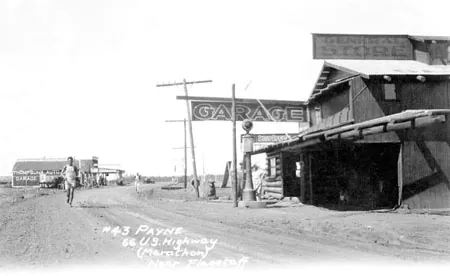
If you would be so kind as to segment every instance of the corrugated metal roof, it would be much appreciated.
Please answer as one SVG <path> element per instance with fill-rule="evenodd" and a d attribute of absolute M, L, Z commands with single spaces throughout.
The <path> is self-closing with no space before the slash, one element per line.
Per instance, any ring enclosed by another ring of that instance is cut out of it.
<path fill-rule="evenodd" d="M 408 38 L 419 41 L 450 41 L 450 37 L 448 36 L 424 36 L 408 35 Z"/>
<path fill-rule="evenodd" d="M 353 74 L 359 74 L 367 78 L 377 75 L 421 75 L 428 76 L 432 75 L 436 76 L 441 75 L 450 75 L 450 66 L 430 65 L 416 61 L 410 60 L 335 60 L 331 61 L 325 61 L 324 66 L 333 68 Z"/>
<path fill-rule="evenodd" d="M 67 160 L 17 160 L 13 167 L 13 171 L 56 171 L 61 170 L 67 164 Z M 81 165 L 79 160 L 74 160 L 74 165 L 78 167 L 82 171 L 88 171 L 91 166 L 92 168 L 92 160 L 81 160 Z"/>

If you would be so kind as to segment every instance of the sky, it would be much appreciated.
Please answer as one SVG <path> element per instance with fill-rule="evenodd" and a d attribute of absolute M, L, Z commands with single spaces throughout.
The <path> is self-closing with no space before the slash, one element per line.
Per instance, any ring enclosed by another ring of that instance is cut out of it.
<path fill-rule="evenodd" d="M 312 33 L 450 35 L 448 28 L 448 5 L 445 0 L 411 1 L 368 1 L 364 0 L 318 1 L 210 1 L 82 0 L 0 0 L 0 175 L 9 175 L 17 158 L 65 157 L 88 158 L 98 155 L 100 164 L 119 164 L 129 173 L 138 172 L 145 175 L 170 175 L 183 173 L 183 150 L 175 149 L 183 146 L 183 124 L 164 122 L 186 118 L 186 103 L 175 98 L 184 93 L 182 86 L 157 88 L 157 84 L 186 80 L 213 80 L 208 84 L 188 85 L 189 94 L 196 96 L 230 97 L 232 84 L 236 84 L 236 97 L 307 101 L 324 61 L 312 58 Z M 194 139 L 198 173 L 223 173 L 226 161 L 232 159 L 232 122 L 193 122 Z M 252 132 L 259 133 L 295 132 L 299 129 L 296 123 L 256 123 Z M 193 172 L 189 155 L 188 172 Z M 244 133 L 238 123 L 238 135 Z"/>

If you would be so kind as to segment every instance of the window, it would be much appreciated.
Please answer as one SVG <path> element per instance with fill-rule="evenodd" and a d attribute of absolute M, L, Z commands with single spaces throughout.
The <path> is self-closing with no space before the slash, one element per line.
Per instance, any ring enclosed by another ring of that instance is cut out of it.
<path fill-rule="evenodd" d="M 302 171 L 301 173 L 302 168 L 301 163 L 302 162 L 298 161 L 296 163 L 296 176 L 297 178 L 301 178 L 301 175 Z"/>
<path fill-rule="evenodd" d="M 270 158 L 269 159 L 269 177 L 276 177 L 276 157 L 272 157 Z"/>
<path fill-rule="evenodd" d="M 318 106 L 314 108 L 315 113 L 316 123 L 319 123 L 320 122 L 322 118 L 321 114 L 321 110 L 320 106 Z"/>
<path fill-rule="evenodd" d="M 396 85 L 394 84 L 384 84 L 383 91 L 384 89 L 384 100 L 390 101 L 394 101 L 398 100 L 397 92 L 396 89 Z"/>

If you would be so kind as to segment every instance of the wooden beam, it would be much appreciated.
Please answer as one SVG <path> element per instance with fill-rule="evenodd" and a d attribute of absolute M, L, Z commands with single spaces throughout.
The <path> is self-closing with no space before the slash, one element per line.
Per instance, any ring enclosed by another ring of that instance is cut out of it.
<path fill-rule="evenodd" d="M 272 193 L 276 193 L 281 195 L 283 192 L 283 188 L 281 187 L 269 187 L 265 186 L 264 190 Z"/>
<path fill-rule="evenodd" d="M 400 130 L 404 129 L 411 128 L 413 124 L 416 128 L 423 127 L 427 126 L 431 124 L 443 122 L 445 121 L 445 115 L 439 115 L 437 116 L 430 116 L 417 118 L 414 123 L 410 121 L 401 123 L 393 123 L 385 125 L 376 126 L 362 130 L 355 130 L 347 132 L 340 134 L 340 138 L 343 139 L 358 137 L 359 135 L 366 136 L 380 133 Z"/>
<path fill-rule="evenodd" d="M 450 113 L 450 109 L 437 109 L 435 110 L 408 110 L 401 113 L 391 115 L 359 123 L 353 125 L 349 125 L 333 129 L 329 129 L 325 131 L 320 131 L 318 130 L 312 133 L 304 135 L 287 142 L 277 143 L 255 151 L 251 154 L 257 154 L 261 153 L 278 151 L 282 152 L 295 150 L 335 139 L 347 139 L 349 138 L 356 139 L 360 136 L 370 135 L 390 131 L 394 131 L 413 127 L 421 127 L 436 123 L 445 122 L 447 117 Z"/>
<path fill-rule="evenodd" d="M 349 112 L 351 121 L 353 121 L 355 117 L 354 114 L 354 100 L 353 96 L 354 92 L 353 90 L 355 87 L 352 82 L 351 80 L 349 84 L 350 85 L 349 94 Z"/>
<path fill-rule="evenodd" d="M 378 124 L 384 124 L 388 121 L 394 121 L 396 122 L 401 121 L 405 121 L 410 120 L 416 117 L 421 115 L 425 116 L 429 114 L 421 110 L 408 110 L 401 113 L 391 115 L 371 120 L 353 125 L 346 126 L 338 129 L 326 132 L 325 133 L 326 136 L 330 136 L 352 130 L 356 127 L 362 129 L 372 127 Z M 305 139 L 308 139 L 307 136 L 304 136 Z"/>
<path fill-rule="evenodd" d="M 282 187 L 282 182 L 280 181 L 278 182 L 265 182 L 263 186 L 266 187 L 274 188 L 278 188 Z"/>
<path fill-rule="evenodd" d="M 280 200 L 284 198 L 285 197 L 281 194 L 269 192 L 265 192 L 265 195 L 271 197 L 276 198 L 274 199 L 278 199 Z"/>
<path fill-rule="evenodd" d="M 321 143 L 322 141 L 320 139 L 316 138 L 316 139 L 309 140 L 302 142 L 304 143 L 299 143 L 295 145 L 293 145 L 286 147 L 283 148 L 282 151 L 288 151 L 293 149 L 297 149 L 310 146 Z"/>

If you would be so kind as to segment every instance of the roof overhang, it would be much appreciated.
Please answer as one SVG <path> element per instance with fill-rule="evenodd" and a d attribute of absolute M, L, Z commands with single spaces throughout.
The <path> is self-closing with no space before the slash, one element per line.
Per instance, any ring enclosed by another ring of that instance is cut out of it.
<path fill-rule="evenodd" d="M 361 140 L 365 137 L 371 135 L 406 129 L 426 127 L 433 124 L 445 122 L 450 113 L 450 109 L 433 109 L 431 110 L 410 110 L 354 124 L 339 127 L 325 129 L 312 133 L 299 134 L 299 136 L 292 140 L 269 145 L 252 152 L 254 154 L 265 153 L 280 150 L 298 149 L 322 143 L 326 141 L 337 140 Z"/>
<path fill-rule="evenodd" d="M 412 60 L 329 60 L 324 62 L 321 71 L 308 100 L 308 103 L 327 93 L 328 91 L 337 86 L 344 84 L 349 81 L 358 76 L 368 79 L 372 77 L 385 77 L 390 78 L 391 76 L 402 77 L 408 77 L 412 76 L 417 77 L 446 77 L 450 76 L 450 66 L 429 65 L 427 64 Z M 347 74 L 339 79 L 330 79 L 329 76 L 332 70 L 338 70 Z"/>

